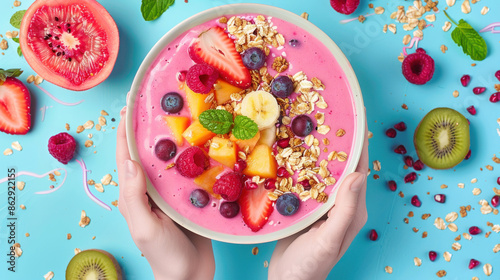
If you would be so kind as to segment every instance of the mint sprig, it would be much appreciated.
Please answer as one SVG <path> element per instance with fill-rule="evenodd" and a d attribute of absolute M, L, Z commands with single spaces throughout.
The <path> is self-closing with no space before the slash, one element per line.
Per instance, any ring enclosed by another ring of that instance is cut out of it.
<path fill-rule="evenodd" d="M 452 31 L 451 36 L 453 40 L 457 45 L 462 47 L 464 53 L 470 56 L 473 60 L 477 61 L 481 61 L 485 59 L 487 55 L 487 46 L 485 41 L 475 29 L 469 24 L 465 20 L 461 19 L 458 24 L 450 18 L 446 11 L 444 11 L 445 15 L 450 21 L 456 25 L 456 28 Z"/>
<path fill-rule="evenodd" d="M 151 21 L 156 19 L 160 17 L 170 6 L 174 4 L 175 0 L 142 0 L 141 10 L 143 17 L 146 21 Z"/>
<path fill-rule="evenodd" d="M 5 70 L 1 68 L 0 69 L 0 82 L 5 82 L 7 77 L 19 77 L 23 72 L 20 68 L 12 69 Z"/>
<path fill-rule="evenodd" d="M 199 117 L 199 120 L 203 127 L 214 133 L 219 134 L 225 134 L 232 130 L 233 135 L 238 139 L 245 140 L 253 138 L 257 134 L 258 130 L 258 125 L 251 119 L 245 116 L 238 115 L 234 119 L 232 114 L 225 110 L 211 109 L 212 110 L 207 110 L 201 113 Z"/>
<path fill-rule="evenodd" d="M 26 11 L 27 10 L 20 10 L 13 14 L 10 20 L 10 24 L 14 27 L 18 29 L 20 29 L 21 22 L 24 15 Z"/>

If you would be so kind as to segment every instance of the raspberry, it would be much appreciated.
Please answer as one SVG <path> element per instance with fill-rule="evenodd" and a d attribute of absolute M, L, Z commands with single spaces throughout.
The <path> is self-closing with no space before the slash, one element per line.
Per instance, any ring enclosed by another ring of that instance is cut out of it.
<path fill-rule="evenodd" d="M 202 94 L 208 94 L 211 90 L 214 84 L 219 76 L 219 72 L 213 67 L 207 64 L 196 64 L 191 66 L 188 71 L 186 75 L 186 83 L 189 88 L 194 92 Z"/>
<path fill-rule="evenodd" d="M 359 6 L 360 2 L 359 0 L 330 0 L 330 3 L 333 9 L 340 13 L 348 15 L 353 13 L 357 8 Z"/>
<path fill-rule="evenodd" d="M 194 146 L 188 148 L 181 153 L 178 157 L 176 161 L 176 167 L 180 174 L 185 177 L 192 178 L 196 177 L 202 174 L 210 165 L 209 159 L 206 155 L 201 148 Z"/>
<path fill-rule="evenodd" d="M 213 192 L 216 194 L 220 194 L 222 198 L 230 202 L 238 200 L 241 194 L 244 182 L 241 173 L 231 172 L 222 176 L 214 183 L 213 188 Z"/>
<path fill-rule="evenodd" d="M 434 73 L 435 67 L 434 60 L 430 56 L 426 54 L 425 50 L 419 48 L 416 52 L 407 56 L 404 60 L 402 66 L 402 70 L 403 74 L 408 81 L 413 84 L 422 85 L 426 83 L 432 79 Z"/>
<path fill-rule="evenodd" d="M 76 148 L 76 142 L 74 138 L 69 134 L 65 132 L 53 136 L 49 138 L 48 145 L 48 150 L 51 155 L 61 163 L 66 164 L 73 158 Z"/>

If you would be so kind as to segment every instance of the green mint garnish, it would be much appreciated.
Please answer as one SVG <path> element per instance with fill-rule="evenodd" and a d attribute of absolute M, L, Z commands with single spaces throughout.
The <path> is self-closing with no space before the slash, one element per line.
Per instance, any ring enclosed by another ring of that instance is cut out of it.
<path fill-rule="evenodd" d="M 143 17 L 146 21 L 151 21 L 156 19 L 160 17 L 170 6 L 174 4 L 175 0 L 142 0 L 141 10 Z"/>
<path fill-rule="evenodd" d="M 13 14 L 10 20 L 11 25 L 16 28 L 19 29 L 20 29 L 21 22 L 24 15 L 26 11 L 27 10 L 20 10 Z"/>
<path fill-rule="evenodd" d="M 234 136 L 238 139 L 245 140 L 253 138 L 257 133 L 259 131 L 258 126 L 253 120 L 245 116 L 239 115 L 235 117 L 234 122 L 234 126 L 232 132 Z"/>
<path fill-rule="evenodd" d="M 487 55 L 487 46 L 485 41 L 475 29 L 465 21 L 461 19 L 458 24 L 450 18 L 448 14 L 444 11 L 445 15 L 450 21 L 456 25 L 456 27 L 451 34 L 452 39 L 457 45 L 462 47 L 464 53 L 470 56 L 473 60 L 480 61 L 484 60 Z"/>
<path fill-rule="evenodd" d="M 207 110 L 201 113 L 199 117 L 199 120 L 203 127 L 217 134 L 225 134 L 229 132 L 233 123 L 233 115 L 226 110 L 222 110 L 210 109 L 212 110 Z"/>
<path fill-rule="evenodd" d="M 3 83 L 6 79 L 8 77 L 19 77 L 23 72 L 22 70 L 18 68 L 16 69 L 11 69 L 5 70 L 1 68 L 0 69 L 0 81 Z"/>
<path fill-rule="evenodd" d="M 22 54 L 22 51 L 20 46 L 18 46 L 17 51 L 18 54 L 21 58 Z"/>
<path fill-rule="evenodd" d="M 17 43 L 19 43 L 19 38 L 12 38 L 13 41 Z"/>

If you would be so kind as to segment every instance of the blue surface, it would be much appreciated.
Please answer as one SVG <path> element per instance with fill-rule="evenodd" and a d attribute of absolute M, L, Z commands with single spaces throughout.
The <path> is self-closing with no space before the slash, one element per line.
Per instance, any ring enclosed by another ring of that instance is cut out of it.
<path fill-rule="evenodd" d="M 398 3 L 407 5 L 412 1 L 376 1 L 370 2 L 387 8 L 384 14 L 370 17 L 362 24 L 356 21 L 343 25 L 338 21 L 353 17 L 337 14 L 325 0 L 307 4 L 303 1 L 251 1 L 278 6 L 298 14 L 309 12 L 309 20 L 328 34 L 342 49 L 350 61 L 359 79 L 367 108 L 369 130 L 375 135 L 370 141 L 370 161 L 380 160 L 383 170 L 371 174 L 368 181 L 367 201 L 369 218 L 366 226 L 327 279 L 437 279 L 436 272 L 444 268 L 448 274 L 445 279 L 470 279 L 474 276 L 485 279 L 481 266 L 469 271 L 467 267 L 470 257 L 493 265 L 493 275 L 487 279 L 500 279 L 500 254 L 493 254 L 492 247 L 500 241 L 498 232 L 485 239 L 485 232 L 490 231 L 485 222 L 499 223 L 499 216 L 480 214 L 479 199 L 491 199 L 500 167 L 490 160 L 495 152 L 500 157 L 500 138 L 497 133 L 500 103 L 492 104 L 487 99 L 494 91 L 494 72 L 500 69 L 499 34 L 484 34 L 489 50 L 488 58 L 471 68 L 472 60 L 463 53 L 441 29 L 445 20 L 444 15 L 439 13 L 433 27 L 425 30 L 424 40 L 420 44 L 436 61 L 436 71 L 432 81 L 423 86 L 410 85 L 401 74 L 401 63 L 396 59 L 403 46 L 401 42 L 405 32 L 399 23 L 397 35 L 382 32 L 383 25 L 393 23 L 388 17 Z M 97 181 L 109 172 L 117 181 L 115 158 L 115 125 L 110 118 L 119 119 L 119 111 L 125 104 L 126 93 L 141 62 L 155 42 L 168 30 L 189 16 L 215 6 L 243 1 L 213 1 L 191 0 L 187 3 L 179 0 L 157 21 L 145 22 L 140 15 L 140 1 L 125 0 L 121 1 L 100 0 L 115 20 L 120 30 L 120 52 L 114 71 L 104 83 L 86 92 L 70 92 L 45 82 L 41 85 L 57 97 L 67 102 L 86 101 L 75 107 L 61 106 L 31 84 L 33 124 L 31 131 L 25 136 L 0 135 L 0 151 L 8 148 L 13 141 L 19 141 L 24 149 L 8 157 L 0 155 L 0 178 L 6 176 L 8 166 L 41 174 L 61 165 L 47 153 L 46 143 L 49 137 L 64 130 L 65 123 L 71 124 L 71 132 L 82 145 L 88 133 L 75 134 L 75 128 L 90 119 L 96 121 L 102 108 L 110 114 L 105 132 L 92 131 L 95 148 L 79 147 L 78 154 L 92 171 L 89 177 Z M 17 192 L 17 203 L 26 205 L 26 210 L 17 209 L 17 240 L 24 252 L 17 262 L 16 273 L 9 273 L 4 259 L 8 249 L 6 226 L 6 183 L 0 186 L 0 279 L 39 279 L 50 270 L 55 272 L 55 279 L 63 279 L 66 267 L 75 249 L 99 248 L 107 250 L 116 256 L 128 279 L 154 279 L 149 266 L 133 243 L 124 220 L 115 206 L 110 213 L 96 205 L 84 194 L 80 167 L 73 161 L 65 167 L 69 173 L 65 185 L 54 194 L 36 196 L 35 191 L 48 189 L 52 182 L 45 179 L 19 178 L 27 183 L 25 189 Z M 391 151 L 397 144 L 405 144 L 411 156 L 416 156 L 412 143 L 413 132 L 420 119 L 430 110 L 442 106 L 453 107 L 471 120 L 472 158 L 453 169 L 442 171 L 423 169 L 417 182 L 405 185 L 402 178 L 407 172 L 401 157 Z M 258 256 L 251 255 L 252 245 L 236 245 L 214 242 L 217 267 L 215 279 L 266 279 L 267 270 L 262 263 L 270 260 L 274 243 L 260 244 Z M 498 19 L 499 1 L 482 1 L 472 5 L 472 13 L 465 15 L 460 12 L 460 0 L 448 10 L 455 20 L 463 18 L 479 29 Z M 458 232 L 440 231 L 433 226 L 434 219 L 466 205 L 473 206 L 468 216 L 457 220 Z M 0 58 L 0 69 L 20 67 L 25 71 L 20 80 L 34 73 L 23 59 L 16 55 L 17 44 L 9 40 L 10 47 Z M 14 11 L 27 8 L 33 1 L 23 0 L 20 8 L 11 8 L 14 0 L 3 0 L 0 5 L 0 32 L 12 30 L 9 20 Z M 460 251 L 452 251 L 451 246 L 456 236 L 464 232 L 474 224 L 483 229 L 483 233 L 469 241 L 462 238 Z M 394 139 L 387 138 L 383 131 L 400 121 L 405 121 L 409 128 Z M 118 198 L 118 187 L 107 186 L 104 193 L 95 194 L 108 204 Z M 405 198 L 388 190 L 385 181 L 395 179 Z M 92 219 L 90 225 L 83 229 L 78 226 L 81 209 Z M 468 89 L 460 86 L 459 79 L 465 72 L 473 77 Z M 446 204 L 438 204 L 431 199 L 435 193 L 447 194 Z M 411 207 L 409 199 L 416 194 L 422 199 L 422 208 Z M 379 232 L 379 241 L 368 241 L 367 234 L 373 227 Z M 366 0 L 353 16 L 372 12 Z M 487 92 L 476 97 L 471 91 L 474 86 L 487 86 Z M 428 250 L 438 251 L 438 259 L 432 264 L 427 257 Z M 471 117 L 465 109 L 473 104 L 479 113 Z M 446 262 L 442 255 L 446 251 L 453 253 L 452 262 Z M 407 225 L 403 221 L 410 210 L 416 214 Z M 423 259 L 422 267 L 416 267 L 413 263 L 414 256 Z M 486 16 L 480 15 L 480 10 L 486 4 L 491 10 Z M 385 274 L 384 266 L 394 267 L 393 275 Z M 475 186 L 484 191 L 478 196 L 471 195 Z M 444 54 L 439 50 L 442 43 L 450 49 Z M 487 163 L 496 168 L 493 172 L 483 169 Z M 420 218 L 425 212 L 433 215 L 425 221 Z M 49 106 L 42 122 L 42 106 Z M 458 98 L 451 96 L 454 90 L 461 92 Z M 457 183 L 465 183 L 465 189 L 458 189 Z M 473 177 L 479 180 L 475 185 L 469 183 Z M 428 232 L 428 238 L 421 238 L 423 230 Z M 377 181 L 372 177 L 375 173 L 381 177 Z M 68 233 L 72 234 L 71 240 L 65 239 Z M 439 188 L 443 184 L 449 185 L 446 189 Z M 443 0 L 438 7 L 446 7 Z M 401 109 L 405 103 L 409 110 Z"/>

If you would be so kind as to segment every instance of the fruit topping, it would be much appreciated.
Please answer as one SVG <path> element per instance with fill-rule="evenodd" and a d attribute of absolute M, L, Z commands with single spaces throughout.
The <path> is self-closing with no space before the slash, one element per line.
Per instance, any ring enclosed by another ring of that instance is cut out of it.
<path fill-rule="evenodd" d="M 238 146 L 239 149 L 245 151 L 247 148 L 249 152 L 251 152 L 257 144 L 261 136 L 261 132 L 257 132 L 255 136 L 253 138 L 244 140 L 240 139 L 238 139 L 232 134 L 231 134 L 229 139 Z"/>
<path fill-rule="evenodd" d="M 235 201 L 239 198 L 244 185 L 244 180 L 242 174 L 234 172 L 229 173 L 225 174 L 218 179 L 217 180 L 214 185 L 213 188 L 214 193 L 221 195 L 222 198 L 228 201 Z"/>
<path fill-rule="evenodd" d="M 209 168 L 200 175 L 194 179 L 194 183 L 202 188 L 217 199 L 220 199 L 221 197 L 213 192 L 213 186 L 217 179 L 216 179 L 218 175 L 222 173 L 224 171 L 224 167 L 219 165 L 217 165 Z"/>
<path fill-rule="evenodd" d="M 500 99 L 500 92 L 495 92 L 497 93 L 494 93 L 490 96 L 489 101 L 493 103 L 495 103 L 499 101 Z"/>
<path fill-rule="evenodd" d="M 155 153 L 156 157 L 163 161 L 168 161 L 176 156 L 177 147 L 173 141 L 169 139 L 162 139 L 157 142 L 155 146 Z"/>
<path fill-rule="evenodd" d="M 256 183 L 251 181 L 253 180 L 249 179 L 245 181 L 244 186 L 247 189 L 255 189 L 259 187 L 260 186 Z"/>
<path fill-rule="evenodd" d="M 388 188 L 392 191 L 395 192 L 397 189 L 397 183 L 393 180 L 389 180 L 387 184 L 388 184 Z"/>
<path fill-rule="evenodd" d="M 445 203 L 446 199 L 446 196 L 443 194 L 438 194 L 434 195 L 434 200 L 439 203 Z"/>
<path fill-rule="evenodd" d="M 210 167 L 209 159 L 201 148 L 194 146 L 196 147 L 190 147 L 183 151 L 177 158 L 175 167 L 181 175 L 185 177 L 192 178 L 196 177 L 202 174 L 206 169 Z"/>
<path fill-rule="evenodd" d="M 270 147 L 272 147 L 276 141 L 276 133 L 277 129 L 276 126 L 271 126 L 270 128 L 264 129 L 260 131 L 260 137 L 257 143 L 257 145 L 261 144 L 266 145 Z"/>
<path fill-rule="evenodd" d="M 278 77 L 272 81 L 271 86 L 271 92 L 277 97 L 282 98 L 286 98 L 290 96 L 293 92 L 294 90 L 294 85 L 292 80 L 287 76 L 280 76 Z"/>
<path fill-rule="evenodd" d="M 338 12 L 347 15 L 352 14 L 357 8 L 359 6 L 360 0 L 330 0 L 330 3 L 333 9 Z"/>
<path fill-rule="evenodd" d="M 241 196 L 238 202 L 241 208 L 241 212 L 245 223 L 253 232 L 259 231 L 268 221 L 269 216 L 270 216 L 274 209 L 272 202 L 268 197 L 268 191 L 262 187 L 251 190 L 243 189 Z"/>
<path fill-rule="evenodd" d="M 283 149 L 289 146 L 289 142 L 290 142 L 289 138 L 283 138 L 277 141 L 277 146 Z"/>
<path fill-rule="evenodd" d="M 469 233 L 472 235 L 477 235 L 481 233 L 483 231 L 476 226 L 473 226 L 469 228 Z"/>
<path fill-rule="evenodd" d="M 477 95 L 478 95 L 486 91 L 486 88 L 484 87 L 476 87 L 473 89 L 473 93 Z"/>
<path fill-rule="evenodd" d="M 405 123 L 406 122 L 400 122 L 396 124 L 395 123 L 394 128 L 397 129 L 399 131 L 405 131 L 407 127 Z"/>
<path fill-rule="evenodd" d="M 177 81 L 181 82 L 181 83 L 185 82 L 186 78 L 187 72 L 186 70 L 181 70 L 183 71 L 178 72 L 176 78 L 177 76 Z"/>
<path fill-rule="evenodd" d="M 477 112 L 474 106 L 473 105 L 468 107 L 467 106 L 467 111 L 472 115 L 476 115 Z"/>
<path fill-rule="evenodd" d="M 407 151 L 404 145 L 400 145 L 398 146 L 394 149 L 394 151 L 395 153 L 400 154 L 406 154 L 407 152 Z"/>
<path fill-rule="evenodd" d="M 218 70 L 222 78 L 234 86 L 246 89 L 251 86 L 251 78 L 250 73 L 243 63 L 241 56 L 236 50 L 234 42 L 230 39 L 223 29 L 219 27 L 212 27 L 202 33 L 192 41 L 188 49 L 191 59 L 197 63 L 205 63 L 212 66 Z"/>
<path fill-rule="evenodd" d="M 411 199 L 411 204 L 416 207 L 421 207 L 421 203 L 422 204 L 420 200 L 417 195 L 414 195 Z"/>
<path fill-rule="evenodd" d="M 238 158 L 238 152 L 237 147 L 231 140 L 219 137 L 213 137 L 210 144 L 209 153 L 209 157 L 222 164 L 230 168 L 234 167 Z"/>
<path fill-rule="evenodd" d="M 426 54 L 425 50 L 420 48 L 414 53 L 409 55 L 405 58 L 403 62 L 402 67 L 403 74 L 408 81 L 413 84 L 422 85 L 426 83 L 432 79 L 434 72 L 435 68 L 434 61 L 430 56 Z"/>
<path fill-rule="evenodd" d="M 274 190 L 276 187 L 276 180 L 274 179 L 269 178 L 264 181 L 264 188 L 268 190 Z"/>
<path fill-rule="evenodd" d="M 240 211 L 240 207 L 238 203 L 236 202 L 222 202 L 219 210 L 221 215 L 226 218 L 232 218 L 236 216 L 239 212 Z"/>
<path fill-rule="evenodd" d="M 236 93 L 240 93 L 244 90 L 240 88 L 232 85 L 225 81 L 221 79 L 217 79 L 217 80 L 214 86 L 215 92 L 215 98 L 217 102 L 218 106 L 226 103 L 231 100 L 231 95 Z"/>
<path fill-rule="evenodd" d="M 267 92 L 263 91 L 254 91 L 246 95 L 242 101 L 241 106 L 241 111 L 242 115 L 248 117 L 254 121 L 258 126 L 259 130 L 261 130 L 274 126 L 280 114 L 280 108 L 277 102 L 275 97 L 271 94 Z"/>
<path fill-rule="evenodd" d="M 471 259 L 468 266 L 469 269 L 472 269 L 476 267 L 480 264 L 480 262 L 474 259 Z"/>
<path fill-rule="evenodd" d="M 196 189 L 192 191 L 190 195 L 190 200 L 192 204 L 196 207 L 201 208 L 205 207 L 210 201 L 210 199 L 209 194 L 204 190 L 200 189 Z"/>
<path fill-rule="evenodd" d="M 491 202 L 491 203 L 493 207 L 496 207 L 500 206 L 500 196 L 498 195 L 496 195 L 492 197 Z"/>
<path fill-rule="evenodd" d="M 314 124 L 310 117 L 306 115 L 299 115 L 293 119 L 291 126 L 292 132 L 296 135 L 302 137 L 304 137 L 308 135 L 312 132 L 314 128 Z"/>
<path fill-rule="evenodd" d="M 245 50 L 243 54 L 242 55 L 242 59 L 243 63 L 248 69 L 253 70 L 257 70 L 264 66 L 264 65 L 266 61 L 266 56 L 265 54 L 260 48 L 256 47 L 252 47 L 246 50 Z"/>
<path fill-rule="evenodd" d="M 405 156 L 404 159 L 405 165 L 409 167 L 412 167 L 414 162 L 412 157 L 410 156 Z"/>
<path fill-rule="evenodd" d="M 463 75 L 460 80 L 462 85 L 465 87 L 467 87 L 470 82 L 471 78 L 470 75 L 466 75 L 468 74 L 464 75 Z"/>
<path fill-rule="evenodd" d="M 69 134 L 65 132 L 53 136 L 49 138 L 48 145 L 48 150 L 51 155 L 61 163 L 66 164 L 73 158 L 76 148 L 76 142 L 74 138 Z"/>
<path fill-rule="evenodd" d="M 296 213 L 299 209 L 300 205 L 300 201 L 298 197 L 292 193 L 285 193 L 278 198 L 276 202 L 276 209 L 281 215 L 286 216 L 290 216 Z"/>
<path fill-rule="evenodd" d="M 205 102 L 206 97 L 208 96 L 204 94 L 200 94 L 193 91 L 185 84 L 184 89 L 186 93 L 186 99 L 188 106 L 190 110 L 192 119 L 196 120 L 198 119 L 200 114 L 205 111 L 211 109 L 211 105 L 210 101 L 209 103 Z"/>
<path fill-rule="evenodd" d="M 31 129 L 31 115 L 30 111 L 31 107 L 31 99 L 30 94 L 26 86 L 18 79 L 11 77 L 7 77 L 4 81 L 0 80 L 0 131 L 10 134 L 25 134 Z M 2 73 L 4 69 L 0 69 L 0 73 Z"/>
<path fill-rule="evenodd" d="M 462 161 L 468 153 L 470 145 L 469 125 L 467 120 L 461 113 L 449 108 L 436 108 L 428 113 L 421 121 L 416 130 L 414 137 L 415 148 L 420 160 L 426 165 L 435 169 L 446 169 L 454 167 Z"/>
<path fill-rule="evenodd" d="M 375 229 L 371 229 L 369 233 L 369 239 L 372 241 L 376 241 L 378 238 L 378 234 Z"/>
<path fill-rule="evenodd" d="M 63 2 L 52 0 L 34 2 L 23 16 L 20 31 L 20 45 L 23 55 L 34 71 L 40 75 L 46 80 L 59 86 L 72 90 L 86 90 L 97 85 L 106 79 L 113 69 L 119 51 L 119 35 L 117 27 L 114 21 L 107 11 L 95 0 L 69 0 Z"/>
<path fill-rule="evenodd" d="M 395 138 L 397 134 L 396 130 L 392 128 L 390 128 L 385 131 L 387 132 L 385 132 L 387 137 L 391 138 Z"/>
<path fill-rule="evenodd" d="M 277 174 L 277 163 L 270 146 L 260 144 L 256 146 L 252 152 L 248 155 L 246 160 L 247 164 L 247 168 L 242 172 L 246 175 L 250 177 L 255 176 L 259 176 L 262 178 L 276 178 Z"/>
<path fill-rule="evenodd" d="M 417 176 L 418 175 L 414 172 L 412 172 L 410 173 L 406 175 L 405 174 L 404 181 L 406 183 L 410 183 L 416 180 Z"/>
<path fill-rule="evenodd" d="M 168 113 L 177 113 L 181 111 L 183 107 L 184 103 L 183 99 L 178 93 L 174 92 L 169 92 L 162 97 L 161 101 L 161 105 L 163 110 Z"/>
<path fill-rule="evenodd" d="M 285 178 L 290 176 L 290 174 L 285 167 L 282 166 L 278 168 L 277 172 L 277 176 L 280 177 L 285 177 Z"/>
<path fill-rule="evenodd" d="M 429 257 L 430 261 L 434 262 L 435 261 L 437 257 L 437 253 L 434 251 L 429 251 Z"/>
<path fill-rule="evenodd" d="M 194 120 L 191 124 L 182 134 L 184 138 L 190 145 L 195 146 L 200 146 L 204 145 L 207 141 L 214 137 L 216 134 L 204 128 L 198 120 Z"/>
<path fill-rule="evenodd" d="M 188 71 L 186 77 L 186 84 L 193 92 L 201 94 L 208 94 L 212 89 L 216 81 L 219 76 L 219 72 L 213 67 L 209 65 L 205 64 L 196 64 L 191 66 Z"/>
<path fill-rule="evenodd" d="M 183 144 L 184 139 L 182 135 L 185 130 L 189 127 L 190 123 L 190 119 L 189 117 L 177 116 L 165 116 L 164 119 L 166 124 L 169 128 L 176 141 L 177 146 L 182 146 Z"/>
<path fill-rule="evenodd" d="M 236 163 L 235 162 L 233 170 L 236 172 L 242 173 L 245 168 L 247 167 L 247 163 L 243 160 L 242 159 L 238 159 Z"/>

